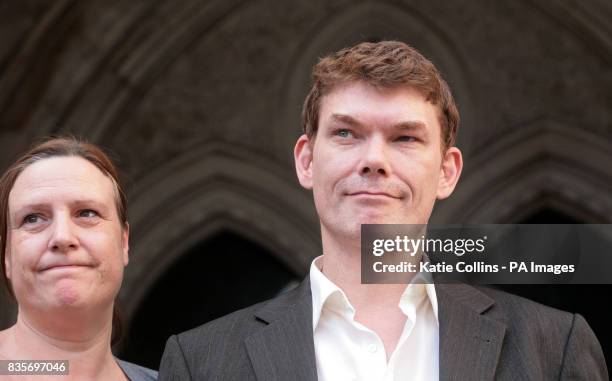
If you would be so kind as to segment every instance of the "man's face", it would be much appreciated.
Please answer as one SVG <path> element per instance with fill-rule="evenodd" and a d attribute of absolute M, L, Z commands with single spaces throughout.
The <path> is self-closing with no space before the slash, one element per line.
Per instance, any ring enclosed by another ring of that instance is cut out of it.
<path fill-rule="evenodd" d="M 361 82 L 353 82 L 338 87 L 322 99 L 316 141 L 309 141 L 305 135 L 299 138 L 295 149 L 296 167 L 301 184 L 306 188 L 313 189 L 315 205 L 319 215 L 323 232 L 340 237 L 359 238 L 361 224 L 427 224 L 436 198 L 447 198 L 453 190 L 461 170 L 461 154 L 457 148 L 449 148 L 444 154 L 441 145 L 441 129 L 436 106 L 427 101 L 419 92 L 408 87 L 378 89 Z"/>

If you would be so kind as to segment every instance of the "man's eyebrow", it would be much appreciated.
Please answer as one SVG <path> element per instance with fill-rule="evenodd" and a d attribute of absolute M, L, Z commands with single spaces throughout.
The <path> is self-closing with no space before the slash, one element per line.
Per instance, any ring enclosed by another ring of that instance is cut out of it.
<path fill-rule="evenodd" d="M 426 132 L 426 125 L 423 121 L 417 120 L 412 120 L 410 121 L 403 121 L 392 125 L 391 128 L 395 129 L 416 131 L 415 130 Z M 355 127 L 361 127 L 363 124 L 356 119 L 348 115 L 342 114 L 332 114 L 331 117 L 335 121 Z"/>
<path fill-rule="evenodd" d="M 393 125 L 392 128 L 397 129 L 403 130 L 420 131 L 426 132 L 427 131 L 425 123 L 421 121 L 417 120 L 413 121 L 408 121 L 400 122 L 396 124 Z"/>
<path fill-rule="evenodd" d="M 331 115 L 331 117 L 334 121 L 349 125 L 349 126 L 358 127 L 362 126 L 362 125 L 359 121 L 352 117 L 348 115 L 342 114 L 335 114 L 335 113 Z"/>

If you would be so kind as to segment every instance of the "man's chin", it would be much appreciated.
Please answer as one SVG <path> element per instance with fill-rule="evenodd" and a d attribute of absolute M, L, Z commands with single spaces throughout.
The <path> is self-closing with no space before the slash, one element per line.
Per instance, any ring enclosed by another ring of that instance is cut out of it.
<path fill-rule="evenodd" d="M 413 219 L 403 218 L 397 218 L 397 216 L 391 216 L 388 214 L 376 214 L 370 213 L 366 215 L 357 216 L 350 219 L 348 218 L 344 219 L 344 222 L 340 222 L 336 221 L 331 227 L 330 224 L 324 224 L 329 232 L 338 237 L 341 237 L 348 240 L 360 242 L 361 238 L 361 229 L 362 225 L 379 225 L 402 224 L 420 224 Z"/>
<path fill-rule="evenodd" d="M 387 224 L 407 224 L 412 223 L 408 219 L 404 218 L 396 218 L 387 214 L 378 214 L 374 215 L 369 215 L 362 218 L 358 219 L 358 227 L 368 224 L 372 225 Z"/>
<path fill-rule="evenodd" d="M 375 225 L 394 224 L 399 222 L 393 222 L 388 219 L 382 218 L 378 218 L 374 219 L 364 219 L 349 223 L 337 230 L 342 230 L 342 235 L 348 238 L 360 241 L 361 239 L 361 233 L 362 225 Z"/>

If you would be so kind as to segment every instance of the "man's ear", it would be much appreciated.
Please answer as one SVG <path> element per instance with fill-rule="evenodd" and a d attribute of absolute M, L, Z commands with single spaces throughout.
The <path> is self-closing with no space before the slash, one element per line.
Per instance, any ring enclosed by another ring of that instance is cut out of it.
<path fill-rule="evenodd" d="M 313 185 L 312 178 L 312 169 L 313 147 L 308 137 L 304 133 L 297 140 L 294 150 L 294 156 L 296 171 L 300 184 L 307 189 L 312 189 Z"/>
<path fill-rule="evenodd" d="M 446 151 L 442 159 L 442 163 L 440 172 L 440 176 L 438 185 L 437 198 L 440 199 L 445 199 L 451 195 L 459 179 L 463 165 L 462 155 L 460 150 L 456 147 L 449 147 Z"/>
<path fill-rule="evenodd" d="M 124 267 L 125 265 L 126 267 L 129 262 L 129 232 L 130 228 L 129 227 L 129 223 L 125 223 L 127 224 L 123 230 L 122 237 L 122 245 L 123 255 Z"/>

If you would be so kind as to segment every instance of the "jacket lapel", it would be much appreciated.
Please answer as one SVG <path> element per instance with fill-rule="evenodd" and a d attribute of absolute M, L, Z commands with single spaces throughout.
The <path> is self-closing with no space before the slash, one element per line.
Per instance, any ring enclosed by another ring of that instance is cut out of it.
<path fill-rule="evenodd" d="M 460 284 L 436 284 L 436 292 L 439 309 L 438 313 L 440 328 L 440 380 L 493 380 L 506 330 L 506 324 L 485 315 L 487 310 L 494 304 L 493 300 L 473 287 Z M 255 313 L 255 317 L 267 325 L 245 339 L 246 347 L 258 380 L 282 381 L 295 379 L 309 381 L 316 381 L 317 377 L 312 324 L 312 301 L 309 278 L 305 279 L 300 286 L 284 295 L 269 302 Z"/>
<path fill-rule="evenodd" d="M 504 323 L 486 316 L 486 311 L 494 304 L 494 300 L 475 288 L 464 284 L 436 284 L 436 292 L 439 306 L 440 370 L 440 380 L 493 380 L 507 327 Z"/>
<path fill-rule="evenodd" d="M 245 339 L 246 347 L 258 380 L 275 380 L 279 381 L 294 380 L 316 381 L 317 377 L 312 324 L 312 302 L 309 278 L 305 279 L 296 289 L 267 303 L 255 313 L 255 317 L 267 325 Z"/>

